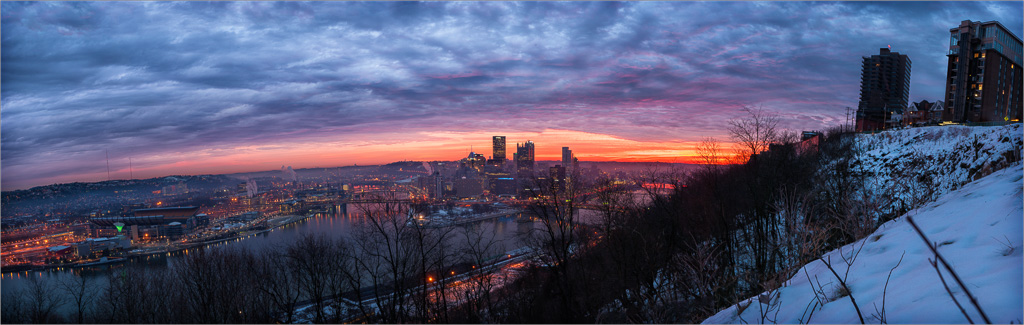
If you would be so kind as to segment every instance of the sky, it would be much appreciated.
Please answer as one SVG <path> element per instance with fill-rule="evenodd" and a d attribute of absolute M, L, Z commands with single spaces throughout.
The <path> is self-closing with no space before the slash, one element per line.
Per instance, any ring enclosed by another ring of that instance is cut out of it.
<path fill-rule="evenodd" d="M 912 59 L 911 101 L 942 99 L 949 31 L 963 20 L 999 21 L 1021 36 L 1023 2 L 246 2 L 1 2 L 2 7 L 2 65 L 0 83 L 0 185 L 4 191 L 57 183 L 107 180 L 118 179 L 315 167 L 374 164 L 403 160 L 458 160 L 473 151 L 490 156 L 491 135 L 506 135 L 510 158 L 517 142 L 535 141 L 538 160 L 558 160 L 561 146 L 569 146 L 581 161 L 693 162 L 695 144 L 705 136 L 728 142 L 728 120 L 744 116 L 743 107 L 760 107 L 781 117 L 781 127 L 793 131 L 822 129 L 846 121 L 846 107 L 857 108 L 861 60 L 888 46 Z"/>

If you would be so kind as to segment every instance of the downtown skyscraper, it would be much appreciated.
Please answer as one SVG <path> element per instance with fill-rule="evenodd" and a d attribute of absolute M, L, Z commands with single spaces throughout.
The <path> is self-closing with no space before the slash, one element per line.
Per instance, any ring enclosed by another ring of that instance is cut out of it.
<path fill-rule="evenodd" d="M 515 157 L 518 173 L 518 177 L 523 178 L 528 178 L 534 176 L 535 152 L 534 142 L 527 140 L 521 147 L 517 142 L 517 149 Z"/>
<path fill-rule="evenodd" d="M 950 29 L 950 38 L 947 70 L 945 107 L 942 116 L 943 120 L 953 122 L 983 122 L 1020 120 L 1022 116 L 1022 41 L 998 22 L 974 22 L 965 19 L 958 27 Z"/>
<path fill-rule="evenodd" d="M 562 147 L 562 152 L 561 156 L 562 166 L 568 169 L 572 163 L 573 159 L 572 149 L 571 151 L 568 147 Z"/>
<path fill-rule="evenodd" d="M 506 159 L 506 136 L 492 136 L 492 148 L 493 146 L 492 161 L 496 164 L 503 164 Z"/>

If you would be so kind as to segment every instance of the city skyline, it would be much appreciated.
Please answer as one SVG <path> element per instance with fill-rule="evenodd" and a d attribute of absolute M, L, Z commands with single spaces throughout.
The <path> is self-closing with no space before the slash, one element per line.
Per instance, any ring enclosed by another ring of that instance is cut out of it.
<path fill-rule="evenodd" d="M 695 144 L 705 135 L 727 141 L 727 120 L 743 116 L 743 106 L 760 106 L 780 115 L 783 128 L 794 131 L 819 129 L 846 121 L 846 107 L 857 108 L 862 58 L 888 46 L 914 60 L 910 102 L 943 100 L 949 31 L 963 20 L 1000 22 L 1020 38 L 1023 24 L 1021 2 L 870 2 L 806 3 L 802 2 L 534 3 L 422 3 L 276 2 L 218 3 L 3 2 L 2 51 L 2 187 L 5 191 L 55 183 L 107 180 L 106 154 L 110 154 L 111 179 L 145 178 L 177 174 L 214 174 L 276 169 L 283 165 L 300 168 L 387 163 L 402 160 L 457 160 L 473 146 L 490 155 L 492 135 L 506 136 L 506 148 L 533 139 L 538 160 L 559 160 L 561 147 L 571 147 L 581 160 L 691 162 Z"/>

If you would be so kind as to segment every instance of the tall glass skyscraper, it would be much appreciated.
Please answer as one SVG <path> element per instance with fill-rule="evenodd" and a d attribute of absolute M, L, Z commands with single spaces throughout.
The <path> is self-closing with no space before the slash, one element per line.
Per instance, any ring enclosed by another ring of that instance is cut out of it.
<path fill-rule="evenodd" d="M 571 151 L 568 147 L 562 147 L 562 166 L 566 168 L 567 169 L 569 169 L 572 163 L 573 159 L 572 149 Z"/>
<path fill-rule="evenodd" d="M 493 136 L 492 138 L 493 152 L 492 159 L 497 162 L 502 163 L 506 160 L 506 136 Z"/>

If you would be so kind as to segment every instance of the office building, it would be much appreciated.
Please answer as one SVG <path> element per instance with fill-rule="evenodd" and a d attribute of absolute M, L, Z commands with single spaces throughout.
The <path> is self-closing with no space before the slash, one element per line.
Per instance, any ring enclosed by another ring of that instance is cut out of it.
<path fill-rule="evenodd" d="M 518 173 L 518 177 L 523 178 L 530 178 L 534 176 L 535 154 L 535 149 L 534 142 L 528 140 L 521 147 L 517 142 L 517 151 L 515 155 Z"/>
<path fill-rule="evenodd" d="M 484 179 L 478 178 L 459 178 L 454 180 L 454 185 L 456 192 L 457 198 L 478 198 L 482 196 L 485 185 L 484 183 Z"/>
<path fill-rule="evenodd" d="M 438 199 L 443 199 L 443 181 L 442 177 L 438 171 L 434 171 L 431 175 L 427 176 L 422 176 L 417 179 L 417 184 L 419 188 L 426 192 L 429 198 Z"/>
<path fill-rule="evenodd" d="M 562 161 L 561 166 L 562 166 L 567 169 L 570 169 L 572 165 L 574 157 L 572 152 L 573 151 L 568 148 L 570 147 L 562 147 L 562 151 L 561 160 Z"/>
<path fill-rule="evenodd" d="M 513 196 L 517 195 L 518 191 L 518 184 L 514 178 L 508 177 L 502 178 L 496 178 L 488 182 L 489 186 L 489 190 L 492 195 L 505 196 Z"/>
<path fill-rule="evenodd" d="M 549 176 L 551 183 L 552 190 L 556 193 L 562 192 L 566 189 L 567 183 L 566 172 L 566 168 L 560 165 L 556 165 L 549 168 Z"/>
<path fill-rule="evenodd" d="M 908 105 L 911 68 L 911 60 L 905 55 L 896 52 L 892 52 L 887 48 L 880 48 L 880 54 L 862 58 L 862 76 L 860 98 L 856 118 L 856 127 L 858 131 L 867 131 L 884 129 L 887 124 L 891 124 L 894 116 L 902 113 Z"/>
<path fill-rule="evenodd" d="M 950 37 L 947 70 L 945 107 L 942 116 L 943 121 L 962 122 L 1020 121 L 1022 113 L 1022 77 L 1021 72 L 1022 40 L 997 22 L 973 22 L 965 19 L 958 27 L 950 29 Z"/>
<path fill-rule="evenodd" d="M 506 136 L 493 136 L 492 139 L 493 152 L 492 157 L 493 164 L 498 165 L 503 165 L 506 159 Z"/>

